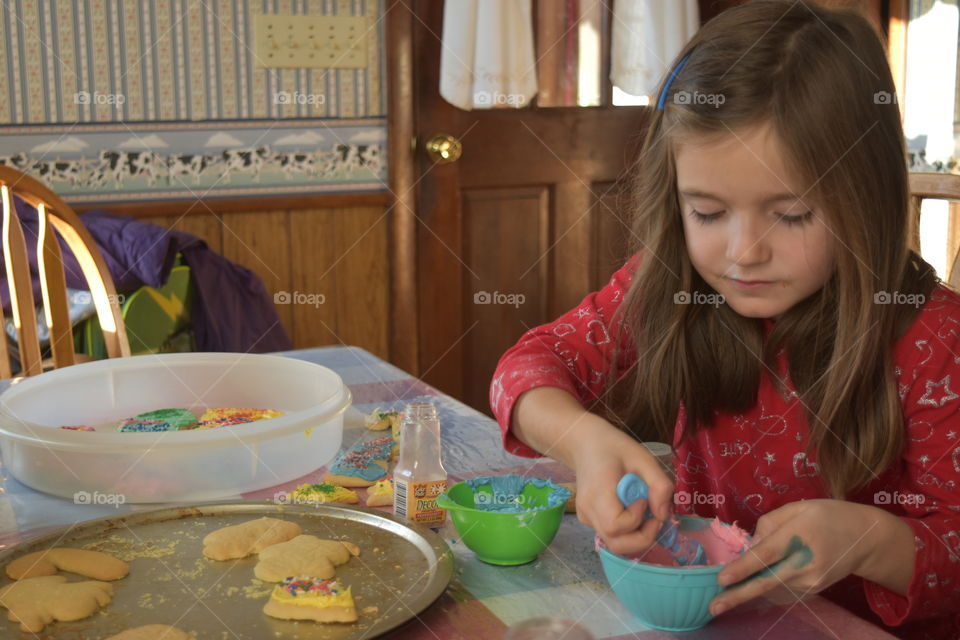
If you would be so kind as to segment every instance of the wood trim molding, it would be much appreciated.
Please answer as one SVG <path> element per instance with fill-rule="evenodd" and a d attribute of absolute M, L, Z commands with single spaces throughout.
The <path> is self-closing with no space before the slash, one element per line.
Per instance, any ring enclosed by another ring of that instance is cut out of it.
<path fill-rule="evenodd" d="M 417 215 L 416 188 L 417 181 L 415 115 L 415 92 L 413 62 L 413 16 L 409 5 L 403 0 L 391 0 L 387 6 L 386 23 L 388 125 L 388 177 L 392 200 L 389 222 L 390 298 L 388 319 L 390 360 L 393 364 L 415 376 L 420 374 L 419 351 L 419 304 L 417 282 Z"/>
<path fill-rule="evenodd" d="M 250 211 L 267 211 L 332 208 L 362 206 L 388 206 L 392 201 L 391 195 L 383 190 L 375 192 L 363 192 L 241 198 L 198 199 L 174 201 L 128 202 L 78 205 L 72 207 L 77 213 L 98 210 L 135 217 L 154 216 L 166 216 L 177 217 L 190 214 L 229 213 L 238 213 Z"/>
<path fill-rule="evenodd" d="M 904 98 L 907 45 L 907 29 L 909 17 L 909 5 L 908 0 L 889 0 L 889 20 L 887 30 L 887 54 L 898 98 L 898 103 L 902 120 L 904 113 Z"/>

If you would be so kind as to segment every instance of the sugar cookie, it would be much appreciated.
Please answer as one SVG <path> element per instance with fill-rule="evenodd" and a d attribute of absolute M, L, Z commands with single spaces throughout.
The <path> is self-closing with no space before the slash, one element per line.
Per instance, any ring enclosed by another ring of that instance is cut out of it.
<path fill-rule="evenodd" d="M 360 555 L 360 549 L 353 543 L 334 540 L 324 540 L 311 535 L 299 535 L 291 540 L 271 546 L 260 553 L 258 562 L 254 569 L 254 574 L 258 579 L 268 582 L 277 582 L 289 576 L 308 575 L 323 579 L 332 578 L 335 574 L 335 567 L 347 563 L 351 557 Z"/>
<path fill-rule="evenodd" d="M 351 447 L 335 459 L 323 481 L 346 487 L 367 487 L 387 476 L 387 464 L 393 456 L 392 448 L 395 441 L 389 436 L 385 436 L 377 439 L 360 443 Z"/>
<path fill-rule="evenodd" d="M 53 548 L 48 550 L 30 553 L 20 557 L 7 564 L 5 570 L 9 577 L 16 580 L 35 577 L 55 575 L 58 569 L 75 573 L 98 580 L 112 581 L 125 577 L 129 571 L 129 565 L 121 560 L 102 552 L 71 548 Z"/>
<path fill-rule="evenodd" d="M 367 428 L 376 431 L 385 430 L 391 428 L 395 438 L 399 430 L 401 415 L 399 411 L 395 410 L 381 411 L 379 407 L 369 414 L 365 415 L 365 424 Z"/>
<path fill-rule="evenodd" d="M 151 624 L 132 628 L 106 638 L 105 640 L 194 640 L 191 635 L 175 627 L 161 624 Z"/>
<path fill-rule="evenodd" d="M 195 428 L 202 429 L 248 423 L 283 416 L 283 412 L 266 409 L 238 408 L 212 408 L 206 410 L 200 418 Z"/>
<path fill-rule="evenodd" d="M 96 581 L 68 582 L 66 576 L 52 575 L 25 579 L 15 582 L 0 589 L 0 605 L 8 610 L 8 620 L 20 623 L 21 630 L 25 632 L 38 633 L 48 624 L 57 621 L 74 621 L 86 618 L 110 602 L 113 594 L 113 587 L 109 583 Z"/>
<path fill-rule="evenodd" d="M 388 478 L 377 482 L 367 489 L 366 506 L 371 507 L 392 505 L 394 501 L 394 488 L 392 478 Z"/>
<path fill-rule="evenodd" d="M 193 428 L 197 421 L 196 415 L 191 410 L 180 408 L 171 408 L 169 409 L 161 409 L 140 414 L 122 421 L 116 430 L 122 432 L 150 432 L 187 430 Z"/>
<path fill-rule="evenodd" d="M 356 492 L 341 486 L 325 482 L 313 484 L 303 484 L 287 494 L 287 501 L 293 503 L 308 503 L 312 502 L 323 503 L 338 503 L 355 504 L 359 503 L 359 498 Z"/>
<path fill-rule="evenodd" d="M 287 541 L 301 534 L 302 530 L 299 524 L 268 517 L 263 517 L 258 519 L 222 528 L 212 532 L 203 539 L 203 555 L 214 560 L 223 560 L 241 558 L 259 552 L 272 545 Z"/>
<path fill-rule="evenodd" d="M 264 613 L 276 618 L 298 620 L 311 620 L 319 622 L 353 622 L 357 620 L 357 614 L 350 587 L 344 588 L 338 579 L 322 580 L 312 577 L 288 577 L 275 587 L 268 602 L 264 607 Z"/>

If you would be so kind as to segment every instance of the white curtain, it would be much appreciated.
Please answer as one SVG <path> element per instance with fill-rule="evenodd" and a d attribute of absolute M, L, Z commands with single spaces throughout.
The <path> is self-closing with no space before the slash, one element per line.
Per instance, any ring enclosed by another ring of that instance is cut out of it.
<path fill-rule="evenodd" d="M 699 28 L 699 8 L 696 0 L 615 0 L 612 19 L 611 76 L 614 85 L 632 95 L 651 95 L 655 92 L 659 81 L 676 55 Z"/>
<path fill-rule="evenodd" d="M 522 107 L 528 105 L 537 92 L 531 0 L 446 0 L 444 10 L 440 71 L 440 94 L 448 102 L 464 110 L 500 107 Z"/>

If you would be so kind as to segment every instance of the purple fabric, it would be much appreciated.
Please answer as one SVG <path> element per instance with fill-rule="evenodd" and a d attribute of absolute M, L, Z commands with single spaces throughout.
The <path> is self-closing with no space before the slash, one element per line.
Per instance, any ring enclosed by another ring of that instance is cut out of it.
<path fill-rule="evenodd" d="M 166 283 L 178 253 L 182 253 L 191 270 L 196 296 L 191 315 L 196 347 L 200 351 L 263 353 L 291 349 L 292 345 L 262 281 L 252 271 L 231 262 L 208 248 L 204 241 L 193 235 L 101 211 L 90 211 L 80 217 L 100 249 L 119 293 L 130 293 L 144 285 L 159 288 Z M 16 198 L 17 213 L 23 227 L 30 258 L 35 301 L 41 300 L 35 251 L 37 236 L 37 212 L 29 205 Z M 67 287 L 88 290 L 78 263 L 62 239 L 58 237 L 63 252 Z M 0 285 L 0 300 L 5 311 L 9 311 L 9 291 L 5 278 Z"/>

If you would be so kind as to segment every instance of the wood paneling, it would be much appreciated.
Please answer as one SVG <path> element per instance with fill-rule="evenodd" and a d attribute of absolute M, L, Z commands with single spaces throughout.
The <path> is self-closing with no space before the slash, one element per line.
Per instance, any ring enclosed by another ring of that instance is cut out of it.
<path fill-rule="evenodd" d="M 293 310 L 293 328 L 296 334 L 296 342 L 311 345 L 340 344 L 337 316 L 337 308 L 339 300 L 336 276 L 338 254 L 335 229 L 339 211 L 331 209 L 290 212 L 291 249 L 293 257 L 292 287 L 294 291 L 323 296 L 323 304 L 296 305 Z"/>
<path fill-rule="evenodd" d="M 388 326 L 391 320 L 391 307 L 387 296 L 388 268 L 387 219 L 383 211 L 375 208 L 358 208 L 338 212 L 334 253 L 341 256 L 336 270 L 337 294 L 335 302 L 339 337 L 346 344 L 362 345 L 377 355 L 388 354 Z"/>
<path fill-rule="evenodd" d="M 259 210 L 285 210 L 331 208 L 355 206 L 387 206 L 393 201 L 393 195 L 386 191 L 339 193 L 257 197 L 218 198 L 204 200 L 160 201 L 111 203 L 78 205 L 73 208 L 79 213 L 97 209 L 134 217 L 153 216 L 165 217 L 170 216 L 214 213 L 245 212 Z"/>
<path fill-rule="evenodd" d="M 289 297 L 275 298 L 278 313 L 296 348 L 341 344 L 360 346 L 385 359 L 390 359 L 390 279 L 388 253 L 388 213 L 384 206 L 364 206 L 360 205 L 331 208 L 239 212 L 220 215 L 209 211 L 196 211 L 184 216 L 175 209 L 167 215 L 139 216 L 140 220 L 191 233 L 205 240 L 210 248 L 232 261 L 253 271 L 262 279 L 270 297 L 284 291 Z"/>
<path fill-rule="evenodd" d="M 272 293 L 281 292 L 294 293 L 284 287 L 291 282 L 292 271 L 289 228 L 288 223 L 289 213 L 282 211 L 270 211 L 254 213 L 233 213 L 223 215 L 223 255 L 228 259 L 243 265 L 255 272 L 263 281 L 268 291 Z M 281 304 L 275 305 L 281 320 L 288 331 L 293 325 L 293 304 Z"/>

